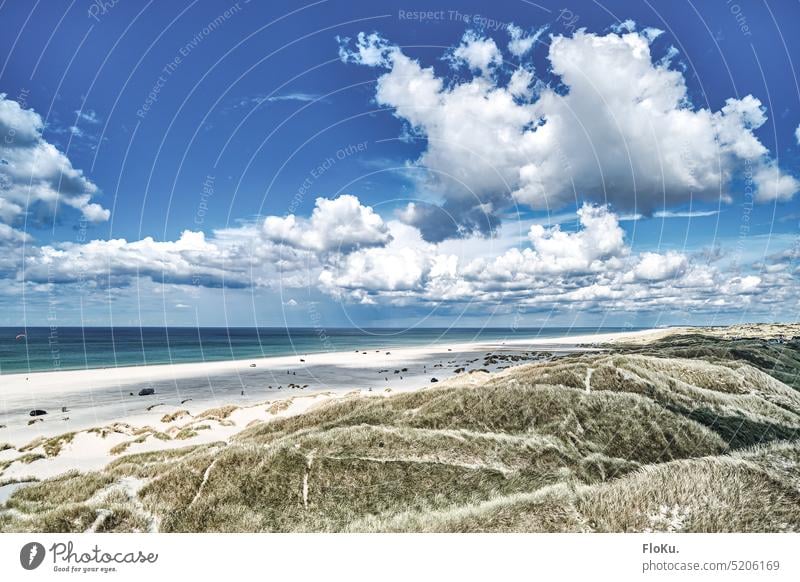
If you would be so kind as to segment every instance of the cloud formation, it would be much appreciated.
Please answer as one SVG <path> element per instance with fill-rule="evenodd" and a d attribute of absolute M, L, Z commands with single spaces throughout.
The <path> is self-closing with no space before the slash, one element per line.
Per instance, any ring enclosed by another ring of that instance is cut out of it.
<path fill-rule="evenodd" d="M 343 195 L 333 200 L 318 197 L 310 219 L 299 219 L 292 214 L 284 218 L 273 216 L 267 217 L 263 224 L 264 235 L 270 241 L 284 244 L 297 249 L 325 252 L 335 251 L 346 252 L 362 247 L 383 245 L 389 241 L 390 236 L 387 228 L 382 219 L 371 207 L 363 206 L 355 196 Z"/>
<path fill-rule="evenodd" d="M 202 287 L 294 287 L 308 285 L 305 273 L 310 269 L 319 274 L 320 261 L 327 257 L 355 257 L 360 249 L 385 245 L 391 241 L 389 230 L 381 217 L 353 196 L 345 195 L 332 199 L 318 198 L 310 218 L 269 216 L 254 224 L 217 230 L 207 237 L 203 232 L 184 231 L 176 241 L 157 241 L 150 237 L 135 241 L 120 239 L 90 241 L 86 243 L 65 242 L 29 248 L 24 270 L 18 276 L 29 283 L 70 283 L 89 284 L 104 287 L 125 287 L 141 277 L 164 283 Z M 0 227 L 0 243 L 5 235 Z"/>
<path fill-rule="evenodd" d="M 767 309 L 774 295 L 780 295 L 789 303 L 798 304 L 797 285 L 784 269 L 768 275 L 748 273 L 728 274 L 702 254 L 695 256 L 673 250 L 634 252 L 627 243 L 617 215 L 604 205 L 584 204 L 578 211 L 578 229 L 573 231 L 533 224 L 524 242 L 499 253 L 482 252 L 478 234 L 457 244 L 450 241 L 432 243 L 424 240 L 420 231 L 399 221 L 386 222 L 393 239 L 388 245 L 361 249 L 350 254 L 332 256 L 320 266 L 319 283 L 322 290 L 341 301 L 396 306 L 411 305 L 428 309 L 472 305 L 481 310 L 491 309 L 500 312 L 549 312 L 580 311 L 628 314 L 666 310 L 701 312 L 735 311 L 747 307 Z M 786 261 L 786 256 L 781 255 L 770 262 Z"/>
<path fill-rule="evenodd" d="M 114 240 L 28 246 L 24 270 L 3 255 L 0 268 L 17 273 L 18 281 L 42 289 L 57 284 L 120 288 L 146 280 L 185 288 L 213 287 L 296 290 L 314 288 L 344 303 L 458 311 L 468 306 L 500 313 L 585 311 L 622 314 L 681 310 L 695 312 L 736 311 L 746 307 L 768 309 L 778 296 L 783 305 L 798 305 L 796 251 L 771 254 L 762 264 L 730 271 L 720 264 L 720 256 L 694 255 L 673 250 L 636 252 L 628 244 L 618 216 L 606 205 L 585 204 L 578 210 L 576 230 L 533 223 L 521 239 L 506 232 L 495 250 L 479 235 L 435 243 L 425 240 L 420 230 L 399 220 L 384 220 L 353 196 L 319 200 L 309 218 L 271 216 L 250 224 L 205 233 L 186 231 L 175 241 L 157 241 L 149 237 L 138 241 Z M 20 245 L 19 233 L 0 224 L 0 245 Z"/>
<path fill-rule="evenodd" d="M 375 99 L 427 140 L 427 147 L 415 164 L 429 171 L 430 182 L 444 197 L 443 209 L 458 225 L 443 232 L 439 214 L 418 204 L 407 209 L 406 221 L 420 228 L 427 240 L 491 232 L 503 210 L 515 204 L 553 211 L 582 201 L 609 204 L 617 211 L 652 212 L 697 200 L 730 202 L 729 186 L 738 178 L 752 180 L 757 202 L 789 201 L 800 188 L 799 180 L 784 172 L 753 132 L 767 121 L 763 105 L 753 95 L 729 99 L 718 112 L 690 103 L 683 73 L 670 67 L 671 52 L 655 61 L 650 45 L 660 32 L 650 28 L 638 33 L 631 24 L 603 36 L 580 30 L 569 36 L 551 36 L 548 59 L 557 83 L 547 84 L 523 64 L 509 74 L 496 41 L 469 30 L 447 57 L 453 65 L 475 73 L 470 79 L 449 81 L 376 34 L 360 34 L 352 45 L 342 44 L 340 51 L 343 61 L 384 69 L 377 81 Z M 509 52 L 522 58 L 530 48 L 522 31 L 512 26 Z"/>
<path fill-rule="evenodd" d="M 202 232 L 184 231 L 177 241 L 156 241 L 150 237 L 131 242 L 124 239 L 95 240 L 82 244 L 70 242 L 44 246 L 34 250 L 26 262 L 26 267 L 22 277 L 26 282 L 45 283 L 73 283 L 90 284 L 102 287 L 124 287 L 139 277 L 147 277 L 156 282 L 213 287 L 245 287 L 251 284 L 247 267 L 249 263 L 246 251 L 236 244 L 226 244 L 224 240 L 218 239 L 207 240 Z"/>
<path fill-rule="evenodd" d="M 25 212 L 51 215 L 60 203 L 75 209 L 90 222 L 109 219 L 109 211 L 92 201 L 98 188 L 42 137 L 42 117 L 0 96 L 0 270 L 37 290 L 57 284 L 120 288 L 145 280 L 182 287 L 298 289 L 311 287 L 345 303 L 453 309 L 470 305 L 501 312 L 573 311 L 631 313 L 660 310 L 702 312 L 798 304 L 796 251 L 772 254 L 757 266 L 723 265 L 723 259 L 673 250 L 634 251 L 619 223 L 649 215 L 661 218 L 707 216 L 719 211 L 691 211 L 693 200 L 730 201 L 729 189 L 738 179 L 751 180 L 756 202 L 791 200 L 798 189 L 798 180 L 785 173 L 753 132 L 766 122 L 765 109 L 754 96 L 728 100 L 717 112 L 690 104 L 683 74 L 652 54 L 651 45 L 659 30 L 636 31 L 631 22 L 610 33 L 602 36 L 585 32 L 551 37 L 548 60 L 558 83 L 545 83 L 526 59 L 544 30 L 528 33 L 510 26 L 508 47 L 471 31 L 445 56 L 451 67 L 467 78 L 449 79 L 422 65 L 377 34 L 360 34 L 353 45 L 341 45 L 342 60 L 383 69 L 376 86 L 376 102 L 389 107 L 428 145 L 415 163 L 425 171 L 435 199 L 410 203 L 386 219 L 353 195 L 317 199 L 310 215 L 269 216 L 245 225 L 205 233 L 186 230 L 174 241 L 112 239 L 42 245 L 15 227 Z M 499 241 L 502 214 L 516 204 L 551 210 L 578 208 L 576 228 L 526 223 L 517 239 Z M 94 124 L 94 112 L 86 112 L 80 120 Z M 504 49 L 513 56 L 513 65 L 503 60 Z M 17 251 L 25 244 L 25 264 Z"/>
<path fill-rule="evenodd" d="M 35 218 L 52 218 L 62 206 L 70 207 L 80 212 L 84 219 L 91 222 L 102 222 L 110 218 L 110 211 L 91 200 L 98 192 L 97 186 L 84 176 L 81 170 L 75 168 L 66 156 L 42 137 L 43 120 L 35 111 L 21 107 L 19 103 L 0 93 L 0 221 L 10 226 L 19 221 L 25 213 L 30 213 Z"/>

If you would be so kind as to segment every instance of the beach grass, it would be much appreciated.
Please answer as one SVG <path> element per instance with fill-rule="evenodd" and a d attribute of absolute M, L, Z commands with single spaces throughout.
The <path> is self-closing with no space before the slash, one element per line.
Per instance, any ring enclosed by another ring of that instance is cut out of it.
<path fill-rule="evenodd" d="M 495 374 L 466 374 L 415 392 L 341 398 L 298 415 L 277 418 L 266 405 L 264 420 L 243 429 L 227 441 L 121 456 L 101 471 L 69 474 L 15 490 L 0 518 L 0 531 L 157 531 L 174 532 L 300 531 L 561 532 L 721 532 L 800 531 L 800 393 L 791 377 L 800 349 L 796 342 L 775 343 L 765 339 L 735 339 L 692 334 L 666 339 L 648 346 L 618 345 L 599 353 L 580 354 L 514 367 Z M 199 414 L 171 437 L 192 436 L 205 425 L 228 420 L 238 407 L 226 406 Z M 136 438 L 153 436 L 153 428 Z"/>

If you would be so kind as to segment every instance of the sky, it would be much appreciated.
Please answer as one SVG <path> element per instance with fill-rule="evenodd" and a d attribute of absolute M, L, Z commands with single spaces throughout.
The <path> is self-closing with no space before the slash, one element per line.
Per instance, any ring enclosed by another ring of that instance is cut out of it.
<path fill-rule="evenodd" d="M 315 2 L 4 0 L 0 13 L 0 325 L 148 325 L 360 327 L 469 326 L 638 326 L 797 320 L 800 243 L 800 85 L 794 63 L 800 63 L 800 40 L 790 27 L 800 19 L 800 4 L 792 2 L 586 1 L 431 2 L 322 0 Z"/>

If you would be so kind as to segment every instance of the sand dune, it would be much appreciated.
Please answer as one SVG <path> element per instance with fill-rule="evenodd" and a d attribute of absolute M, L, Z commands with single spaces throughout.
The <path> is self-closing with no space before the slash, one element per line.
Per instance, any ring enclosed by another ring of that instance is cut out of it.
<path fill-rule="evenodd" d="M 457 371 L 483 368 L 496 371 L 509 363 L 503 361 L 484 363 L 484 356 L 489 352 L 521 354 L 527 358 L 543 352 L 563 353 L 591 349 L 588 344 L 624 339 L 631 341 L 647 337 L 661 337 L 664 329 L 555 339 L 520 340 L 503 344 L 471 343 L 407 348 L 300 354 L 290 356 L 240 360 L 3 375 L 0 393 L 0 441 L 22 444 L 38 436 L 51 436 L 68 431 L 78 431 L 105 423 L 120 422 L 137 425 L 151 424 L 165 413 L 184 408 L 195 414 L 209 407 L 230 404 L 244 406 L 296 394 L 358 390 L 415 390 L 430 384 L 431 378 L 444 379 Z M 42 410 L 48 413 L 34 419 L 29 415 L 32 410 Z M 148 394 L 138 396 L 143 389 Z"/>
<path fill-rule="evenodd" d="M 698 333 L 678 333 L 647 344 L 625 343 L 489 372 L 465 372 L 421 389 L 402 392 L 333 391 L 239 407 L 223 406 L 203 411 L 171 410 L 151 426 L 110 425 L 66 437 L 36 441 L 3 455 L 38 457 L 5 466 L 6 473 L 21 478 L 25 470 L 81 464 L 77 456 L 103 442 L 104 452 L 92 462 L 114 460 L 89 472 L 72 472 L 11 491 L 5 510 L 0 511 L 1 531 L 465 531 L 800 531 L 800 394 L 796 381 L 800 363 L 800 343 L 755 339 L 730 340 Z"/>

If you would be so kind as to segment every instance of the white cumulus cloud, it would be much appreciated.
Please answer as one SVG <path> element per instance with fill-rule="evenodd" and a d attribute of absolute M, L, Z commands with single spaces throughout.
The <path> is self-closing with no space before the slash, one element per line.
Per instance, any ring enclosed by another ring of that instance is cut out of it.
<path fill-rule="evenodd" d="M 344 252 L 360 247 L 382 245 L 389 241 L 389 232 L 383 220 L 371 207 L 362 205 L 356 197 L 349 195 L 342 195 L 335 199 L 318 198 L 310 219 L 298 219 L 294 214 L 284 218 L 273 216 L 267 217 L 263 224 L 264 235 L 269 240 L 299 249 L 327 252 L 332 251 Z"/>
<path fill-rule="evenodd" d="M 508 45 L 509 52 L 516 57 L 522 57 L 530 51 L 538 40 L 546 31 L 548 27 L 545 26 L 527 35 L 523 29 L 513 24 L 508 24 L 507 30 L 511 39 Z"/>
<path fill-rule="evenodd" d="M 655 60 L 650 47 L 655 31 L 635 32 L 632 24 L 604 36 L 580 30 L 569 36 L 552 36 L 548 56 L 552 74 L 560 80 L 560 87 L 538 85 L 534 94 L 529 88 L 534 79 L 530 73 L 514 72 L 510 78 L 496 73 L 503 56 L 492 39 L 468 31 L 451 57 L 478 73 L 471 79 L 449 82 L 378 35 L 359 35 L 354 47 L 342 46 L 343 60 L 387 69 L 377 80 L 376 99 L 427 139 L 427 147 L 415 164 L 429 170 L 431 184 L 437 186 L 445 200 L 442 208 L 460 224 L 443 235 L 437 224 L 437 213 L 418 204 L 413 222 L 430 241 L 492 230 L 501 211 L 516 202 L 538 209 L 557 210 L 580 199 L 609 204 L 616 210 L 648 213 L 697 200 L 730 202 L 729 187 L 748 164 L 753 173 L 757 201 L 788 200 L 800 189 L 797 179 L 782 171 L 753 132 L 766 121 L 766 112 L 757 97 L 731 98 L 717 111 L 691 104 L 683 72 L 669 67 L 669 59 Z M 512 28 L 512 41 L 522 39 L 521 32 Z M 515 45 L 513 51 L 524 54 L 525 46 Z"/>
<path fill-rule="evenodd" d="M 97 186 L 84 176 L 82 171 L 73 167 L 69 159 L 53 145 L 42 138 L 43 120 L 34 110 L 22 108 L 19 103 L 0 93 L 0 220 L 11 225 L 27 211 L 40 216 L 51 216 L 61 207 L 70 207 L 80 212 L 87 221 L 96 222 L 108 220 L 111 212 L 91 200 L 98 192 Z"/>
<path fill-rule="evenodd" d="M 503 60 L 502 54 L 494 41 L 489 38 L 481 38 L 475 32 L 468 31 L 464 36 L 460 45 L 453 50 L 452 57 L 452 61 L 454 65 L 466 64 L 469 69 L 478 71 L 484 75 L 490 74 L 494 68 L 502 64 Z"/>
<path fill-rule="evenodd" d="M 636 279 L 646 281 L 663 281 L 669 279 L 673 279 L 684 273 L 688 265 L 688 261 L 685 255 L 672 251 L 663 254 L 648 252 L 642 253 L 638 263 L 634 269 L 633 274 Z"/>

